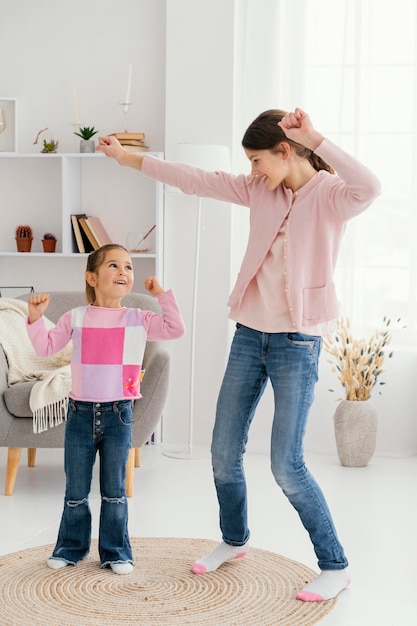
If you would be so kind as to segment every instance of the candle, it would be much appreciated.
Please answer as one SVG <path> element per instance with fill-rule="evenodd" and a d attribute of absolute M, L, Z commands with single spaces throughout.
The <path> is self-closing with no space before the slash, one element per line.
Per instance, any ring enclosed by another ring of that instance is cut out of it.
<path fill-rule="evenodd" d="M 78 111 L 77 92 L 76 87 L 74 87 L 73 94 L 73 114 L 74 122 L 73 124 L 74 128 L 74 132 L 76 132 L 79 130 Z"/>
<path fill-rule="evenodd" d="M 126 95 L 125 100 L 125 104 L 129 104 L 130 102 L 131 85 L 132 73 L 132 65 L 130 65 L 129 68 L 128 79 Z"/>

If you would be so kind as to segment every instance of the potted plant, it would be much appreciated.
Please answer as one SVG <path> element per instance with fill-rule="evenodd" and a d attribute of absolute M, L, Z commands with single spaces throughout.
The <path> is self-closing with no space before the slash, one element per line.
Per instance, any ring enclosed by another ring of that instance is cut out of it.
<path fill-rule="evenodd" d="M 336 322 L 336 327 L 334 332 L 324 337 L 323 342 L 324 350 L 333 357 L 327 361 L 332 364 L 345 392 L 345 400 L 341 399 L 334 416 L 334 425 L 338 456 L 342 465 L 353 467 L 361 467 L 367 465 L 374 452 L 376 442 L 377 420 L 376 408 L 371 401 L 372 392 L 377 384 L 384 385 L 380 380 L 386 356 L 391 359 L 393 352 L 387 352 L 387 346 L 391 343 L 390 320 L 384 316 L 382 329 L 377 329 L 373 335 L 367 340 L 363 338 L 358 339 L 353 337 L 350 330 L 350 321 L 346 318 L 339 318 Z"/>
<path fill-rule="evenodd" d="M 20 225 L 16 227 L 15 236 L 17 247 L 18 252 L 30 252 L 32 244 L 33 238 L 33 231 L 30 225 Z"/>
<path fill-rule="evenodd" d="M 54 234 L 48 232 L 46 233 L 45 233 L 42 240 L 43 248 L 44 252 L 48 253 L 52 253 L 55 252 L 56 244 L 57 240 Z"/>
<path fill-rule="evenodd" d="M 48 140 L 50 141 L 44 140 L 43 141 L 43 148 L 40 153 L 52 154 L 50 153 L 56 153 L 58 148 L 59 142 L 58 140 L 50 139 Z"/>
<path fill-rule="evenodd" d="M 81 138 L 80 145 L 80 153 L 95 153 L 95 143 L 92 139 L 93 136 L 99 132 L 93 128 L 95 127 L 89 127 L 85 126 L 80 128 L 79 131 L 73 133 Z"/>

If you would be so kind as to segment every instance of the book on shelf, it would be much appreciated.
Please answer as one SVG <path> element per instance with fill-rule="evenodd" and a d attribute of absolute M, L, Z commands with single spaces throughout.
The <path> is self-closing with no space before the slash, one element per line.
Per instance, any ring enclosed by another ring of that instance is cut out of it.
<path fill-rule="evenodd" d="M 85 220 L 93 235 L 100 247 L 104 245 L 114 243 L 105 229 L 101 221 L 98 217 L 94 216 L 88 216 Z"/>
<path fill-rule="evenodd" d="M 80 253 L 84 253 L 92 251 L 92 248 L 90 243 L 84 232 L 80 227 L 79 218 L 87 216 L 84 214 L 71 214 L 71 218 L 72 230 L 74 238 L 74 248 Z"/>
<path fill-rule="evenodd" d="M 95 238 L 92 232 L 87 223 L 87 216 L 82 216 L 78 219 L 82 232 L 83 230 L 92 247 L 92 250 L 96 250 L 101 247 L 100 246 L 98 242 Z"/>
<path fill-rule="evenodd" d="M 112 136 L 116 137 L 119 141 L 122 140 L 139 140 L 143 141 L 145 138 L 145 134 L 142 132 L 129 132 L 125 131 L 127 132 L 113 133 L 112 132 Z"/>
<path fill-rule="evenodd" d="M 125 132 L 121 133 L 112 133 L 118 139 L 119 143 L 127 150 L 131 152 L 143 152 L 148 150 L 148 147 L 145 143 L 145 133 L 138 133 Z"/>
<path fill-rule="evenodd" d="M 121 145 L 143 146 L 145 146 L 144 140 L 128 139 L 126 140 L 121 140 L 118 142 L 122 144 Z"/>
<path fill-rule="evenodd" d="M 148 151 L 148 146 L 142 145 L 142 146 L 127 144 L 122 144 L 123 148 L 128 151 L 131 152 L 144 152 Z"/>
<path fill-rule="evenodd" d="M 99 218 L 94 216 L 88 216 L 84 213 L 70 215 L 76 247 L 80 253 L 89 253 L 99 248 L 103 245 L 108 244 L 113 242 Z"/>

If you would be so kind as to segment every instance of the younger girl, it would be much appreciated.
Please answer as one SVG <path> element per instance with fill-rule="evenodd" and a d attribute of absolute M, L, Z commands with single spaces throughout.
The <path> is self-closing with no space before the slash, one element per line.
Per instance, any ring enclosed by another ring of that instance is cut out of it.
<path fill-rule="evenodd" d="M 89 553 L 91 539 L 91 514 L 88 501 L 96 452 L 100 454 L 100 476 L 101 506 L 99 536 L 99 554 L 102 567 L 110 566 L 115 574 L 127 574 L 133 570 L 132 552 L 128 531 L 128 513 L 125 489 L 126 464 L 131 445 L 132 411 L 133 401 L 141 397 L 140 388 L 141 366 L 146 340 L 163 340 L 179 338 L 184 334 L 183 321 L 172 291 L 165 292 L 155 277 L 145 280 L 145 288 L 157 298 L 163 315 L 122 306 L 121 299 L 132 290 L 134 278 L 130 255 L 123 246 L 109 243 L 89 255 L 85 277 L 88 305 L 76 308 L 64 314 L 52 330 L 47 331 L 42 316 L 49 305 L 49 294 L 35 294 L 29 299 L 28 334 L 37 353 L 46 357 L 60 351 L 72 338 L 73 346 L 71 365 L 72 380 L 65 435 L 65 461 L 66 487 L 64 507 L 56 546 L 47 564 L 53 569 L 60 569 L 70 564 L 75 565 Z"/>

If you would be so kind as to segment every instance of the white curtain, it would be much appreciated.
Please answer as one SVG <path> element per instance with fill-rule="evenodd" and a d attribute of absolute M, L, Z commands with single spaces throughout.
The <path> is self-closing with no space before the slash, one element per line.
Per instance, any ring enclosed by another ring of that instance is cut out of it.
<path fill-rule="evenodd" d="M 417 247 L 415 243 L 417 227 L 417 3 L 413 0 L 349 0 L 238 0 L 237 5 L 237 44 L 241 52 L 235 56 L 241 66 L 237 81 L 236 132 L 243 131 L 259 112 L 272 107 L 288 109 L 299 106 L 306 110 L 319 130 L 369 166 L 380 177 L 383 193 L 370 209 L 350 223 L 342 248 L 336 275 L 342 314 L 349 316 L 354 326 L 366 330 L 378 326 L 384 315 L 402 319 L 408 328 L 395 338 L 401 342 L 414 341 L 417 330 Z"/>

